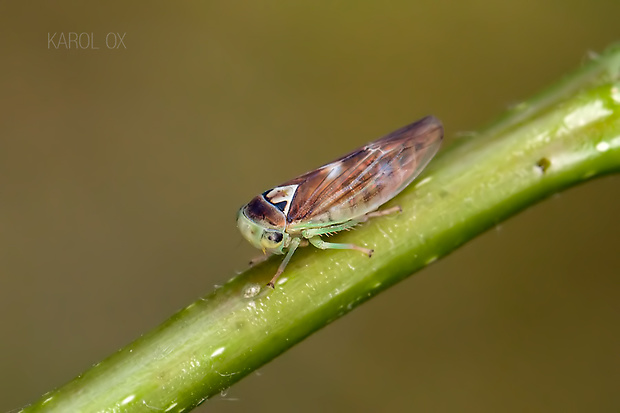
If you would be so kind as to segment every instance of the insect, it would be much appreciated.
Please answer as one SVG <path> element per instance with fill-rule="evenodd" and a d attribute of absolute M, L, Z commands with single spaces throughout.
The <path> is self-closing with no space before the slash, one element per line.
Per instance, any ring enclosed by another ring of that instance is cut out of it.
<path fill-rule="evenodd" d="M 355 249 L 371 257 L 373 250 L 352 244 L 332 243 L 322 240 L 321 236 L 348 229 L 371 218 L 399 211 L 400 206 L 377 212 L 379 207 L 394 197 L 413 181 L 438 151 L 443 135 L 442 123 L 434 117 L 428 116 L 416 122 L 407 125 L 332 162 L 266 191 L 255 197 L 238 211 L 237 225 L 242 235 L 254 246 L 270 254 L 287 254 L 268 285 L 273 288 L 277 279 L 281 275 L 297 248 L 311 244 L 320 249 Z"/>

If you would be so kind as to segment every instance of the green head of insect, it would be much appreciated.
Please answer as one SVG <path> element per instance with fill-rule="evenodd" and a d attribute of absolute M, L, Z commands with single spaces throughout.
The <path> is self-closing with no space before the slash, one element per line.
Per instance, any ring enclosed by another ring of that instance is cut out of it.
<path fill-rule="evenodd" d="M 276 254 L 284 254 L 284 251 L 290 243 L 290 236 L 282 230 L 268 227 L 260 222 L 256 222 L 248 217 L 244 214 L 244 207 L 238 212 L 237 225 L 242 235 L 246 239 L 255 247 L 269 253 Z"/>

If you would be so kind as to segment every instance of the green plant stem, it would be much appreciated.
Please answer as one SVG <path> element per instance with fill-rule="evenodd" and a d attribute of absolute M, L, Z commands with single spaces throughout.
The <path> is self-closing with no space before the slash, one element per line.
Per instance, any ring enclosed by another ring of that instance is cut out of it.
<path fill-rule="evenodd" d="M 264 289 L 275 271 L 280 259 L 272 259 L 235 277 L 209 295 L 188 306 L 157 328 L 90 369 L 64 386 L 47 394 L 23 411 L 93 412 L 186 411 L 231 385 L 317 330 L 341 316 L 376 294 L 420 269 L 513 214 L 558 191 L 597 176 L 620 170 L 620 47 L 614 47 L 543 93 L 513 108 L 483 132 L 467 137 L 441 152 L 417 181 L 389 204 L 403 207 L 402 214 L 378 218 L 338 237 L 338 242 L 350 242 L 376 249 L 371 259 L 355 251 L 322 251 L 307 247 L 296 253 L 275 290 Z"/>

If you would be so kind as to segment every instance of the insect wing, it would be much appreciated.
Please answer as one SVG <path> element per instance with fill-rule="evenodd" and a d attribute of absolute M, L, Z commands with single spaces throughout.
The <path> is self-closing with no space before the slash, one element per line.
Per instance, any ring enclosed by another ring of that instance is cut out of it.
<path fill-rule="evenodd" d="M 288 228 L 317 226 L 348 221 L 373 211 L 403 190 L 423 169 L 437 152 L 443 136 L 443 127 L 438 119 L 430 116 L 402 128 L 378 140 L 364 146 L 337 160 L 305 174 L 286 183 L 281 186 L 296 186 L 296 190 L 288 209 L 287 220 Z"/>

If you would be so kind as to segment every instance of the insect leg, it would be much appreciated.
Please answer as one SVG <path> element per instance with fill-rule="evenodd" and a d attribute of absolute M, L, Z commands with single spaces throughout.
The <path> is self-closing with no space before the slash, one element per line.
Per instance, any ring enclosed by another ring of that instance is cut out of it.
<path fill-rule="evenodd" d="M 273 254 L 267 253 L 264 254 L 259 256 L 257 256 L 249 261 L 249 266 L 252 267 L 253 267 L 265 261 L 270 258 Z"/>
<path fill-rule="evenodd" d="M 392 214 L 402 212 L 402 208 L 399 206 L 395 206 L 384 210 L 376 211 L 365 214 L 360 220 L 362 222 L 366 222 L 368 219 Z"/>
<path fill-rule="evenodd" d="M 258 256 L 255 257 L 249 261 L 249 264 L 250 268 L 251 268 L 259 264 L 264 262 L 273 256 L 274 254 L 267 252 L 265 254 Z M 298 246 L 303 247 L 308 246 L 308 241 L 302 238 Z"/>
<path fill-rule="evenodd" d="M 360 251 L 371 257 L 374 251 L 375 250 L 365 248 L 352 244 L 335 243 L 331 243 L 323 241 L 320 237 L 316 236 L 309 239 L 309 242 L 316 247 L 320 249 L 352 249 Z"/>
<path fill-rule="evenodd" d="M 302 237 L 309 239 L 321 235 L 330 234 L 344 230 L 352 228 L 360 222 L 359 220 L 351 220 L 346 222 L 317 228 L 306 229 L 302 231 Z"/>
<path fill-rule="evenodd" d="M 278 278 L 283 272 L 285 268 L 290 260 L 293 254 L 301 242 L 301 238 L 293 238 L 290 245 L 287 253 L 284 259 L 278 268 L 277 272 L 271 280 L 267 285 L 272 288 L 275 288 L 275 283 Z"/>

